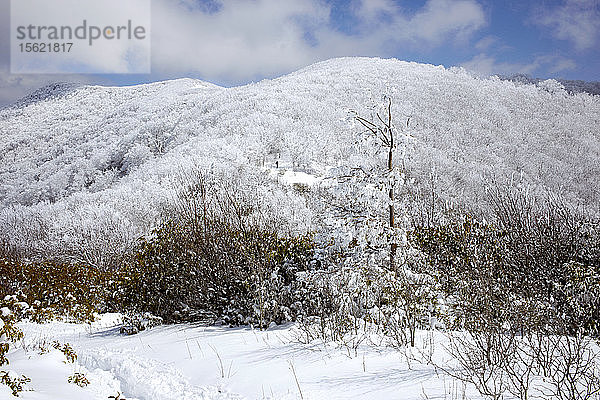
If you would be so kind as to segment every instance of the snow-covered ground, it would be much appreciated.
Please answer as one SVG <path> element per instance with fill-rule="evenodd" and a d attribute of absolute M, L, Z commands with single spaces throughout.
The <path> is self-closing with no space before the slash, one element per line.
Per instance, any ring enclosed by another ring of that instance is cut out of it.
<path fill-rule="evenodd" d="M 153 400 L 244 399 L 461 399 L 466 387 L 431 366 L 408 360 L 404 351 L 364 345 L 355 352 L 339 346 L 318 344 L 304 344 L 297 340 L 297 328 L 293 325 L 261 331 L 245 328 L 208 327 L 189 324 L 162 326 L 130 336 L 119 334 L 118 316 L 106 315 L 93 325 L 79 325 L 59 323 L 44 324 L 20 323 L 26 337 L 21 346 L 8 355 L 11 360 L 10 369 L 27 376 L 33 380 L 26 386 L 34 391 L 22 392 L 21 398 L 30 400 L 64 399 L 75 400 L 106 399 L 119 393 L 127 399 Z M 79 356 L 75 364 L 65 363 L 65 357 L 58 349 L 41 355 L 36 345 L 55 340 L 71 344 Z M 83 388 L 67 383 L 67 378 L 75 372 L 83 372 L 91 383 Z M 0 385 L 0 398 L 12 398 L 7 387 Z M 419 343 L 423 344 L 429 333 L 421 331 Z M 478 398 L 467 387 L 468 398 Z M 443 337 L 436 333 L 436 342 L 443 343 Z"/>

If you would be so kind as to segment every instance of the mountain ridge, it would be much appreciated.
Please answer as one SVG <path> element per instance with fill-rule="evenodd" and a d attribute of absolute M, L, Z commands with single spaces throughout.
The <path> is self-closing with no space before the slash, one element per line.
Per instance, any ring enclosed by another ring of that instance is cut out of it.
<path fill-rule="evenodd" d="M 165 200 L 173 196 L 172 177 L 182 170 L 196 168 L 251 171 L 252 176 L 274 170 L 277 157 L 280 169 L 306 173 L 316 178 L 324 177 L 331 167 L 350 167 L 377 162 L 379 156 L 366 153 L 362 143 L 365 134 L 353 118 L 354 114 L 372 118 L 375 108 L 390 97 L 399 138 L 398 157 L 417 186 L 433 180 L 441 198 L 475 207 L 481 202 L 482 188 L 488 178 L 504 180 L 517 176 L 533 188 L 544 188 L 563 196 L 571 202 L 593 208 L 600 204 L 600 130 L 600 97 L 581 93 L 570 94 L 557 81 L 549 80 L 530 85 L 476 76 L 463 69 L 406 62 L 392 59 L 342 58 L 318 63 L 281 77 L 226 89 L 203 81 L 184 79 L 127 87 L 80 86 L 63 95 L 16 107 L 0 110 L 0 204 L 0 229 L 12 218 L 40 218 L 59 233 L 69 218 L 92 210 L 116 216 L 136 234 L 146 232 Z"/>

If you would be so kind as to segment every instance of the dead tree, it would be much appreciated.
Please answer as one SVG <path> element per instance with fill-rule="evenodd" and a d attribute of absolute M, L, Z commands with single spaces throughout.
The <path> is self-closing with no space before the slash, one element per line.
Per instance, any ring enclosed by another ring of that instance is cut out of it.
<path fill-rule="evenodd" d="M 375 136 L 380 142 L 383 147 L 387 149 L 388 153 L 387 162 L 387 169 L 390 174 L 393 170 L 393 152 L 395 144 L 394 137 L 395 135 L 392 123 L 391 99 L 388 99 L 387 109 L 386 107 L 387 114 L 383 117 L 377 112 L 377 121 L 373 122 L 357 115 L 354 118 L 367 129 L 369 133 Z M 389 226 L 392 230 L 395 226 L 394 193 L 394 188 L 392 184 L 388 190 L 389 204 L 388 208 L 389 218 Z M 392 235 L 390 246 L 390 270 L 396 271 L 395 261 L 395 257 L 397 249 L 397 243 Z"/>

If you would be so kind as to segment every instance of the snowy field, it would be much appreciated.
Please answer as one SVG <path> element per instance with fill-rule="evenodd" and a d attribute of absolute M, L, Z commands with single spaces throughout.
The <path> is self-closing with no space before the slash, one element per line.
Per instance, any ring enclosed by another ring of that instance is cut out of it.
<path fill-rule="evenodd" d="M 465 386 L 430 366 L 408 359 L 406 352 L 372 346 L 361 346 L 356 353 L 340 346 L 317 344 L 304 344 L 297 340 L 298 333 L 293 325 L 260 331 L 249 328 L 228 328 L 197 326 L 189 324 L 162 326 L 130 336 L 119 334 L 118 315 L 106 315 L 92 325 L 54 323 L 41 325 L 29 323 L 18 324 L 25 331 L 25 340 L 9 356 L 11 360 L 10 368 L 31 378 L 28 388 L 34 390 L 21 393 L 22 399 L 68 399 L 72 400 L 105 399 L 119 394 L 129 400 L 210 399 L 453 399 L 463 398 Z M 76 363 L 65 363 L 65 355 L 56 349 L 41 355 L 37 345 L 54 341 L 71 344 L 78 355 Z M 67 383 L 67 378 L 75 372 L 84 373 L 91 384 L 83 388 Z M 0 398 L 12 398 L 7 386 L 0 386 Z M 428 332 L 421 332 L 417 347 L 428 341 Z M 443 343 L 443 337 L 437 333 L 435 342 Z M 468 398 L 478 397 L 467 390 Z"/>

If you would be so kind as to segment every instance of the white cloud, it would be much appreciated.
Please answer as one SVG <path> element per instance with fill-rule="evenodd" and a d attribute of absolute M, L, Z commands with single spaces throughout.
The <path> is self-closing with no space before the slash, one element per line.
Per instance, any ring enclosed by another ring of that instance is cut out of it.
<path fill-rule="evenodd" d="M 485 16 L 482 8 L 478 3 L 468 0 L 453 1 L 455 0 L 430 0 L 426 4 L 423 10 L 418 13 L 410 22 L 410 34 L 414 34 L 415 39 L 421 39 L 438 44 L 450 35 L 463 40 L 476 31 L 485 25 Z"/>
<path fill-rule="evenodd" d="M 553 36 L 559 39 L 571 41 L 575 46 L 577 50 L 584 50 L 589 49 L 595 46 L 598 40 L 600 29 L 600 8 L 598 0 L 565 0 L 561 6 L 546 10 L 538 10 L 533 20 L 534 24 L 550 28 Z"/>
<path fill-rule="evenodd" d="M 472 71 L 486 76 L 493 75 L 511 75 L 517 73 L 521 73 L 530 75 L 545 76 L 548 74 L 554 74 L 565 71 L 575 69 L 577 66 L 574 61 L 560 56 L 550 55 L 541 55 L 534 58 L 532 62 L 526 63 L 521 63 L 499 62 L 495 57 L 482 53 L 461 64 L 465 68 Z"/>
<path fill-rule="evenodd" d="M 329 9 L 316 2 L 303 1 L 257 0 L 258 1 L 231 0 L 224 3 L 218 12 L 208 14 L 201 10 L 182 7 L 175 0 L 158 0 L 153 5 L 153 70 L 157 72 L 199 73 L 207 78 L 240 80 L 267 75 L 308 63 L 312 61 L 314 50 L 305 38 L 305 34 L 328 21 Z"/>
<path fill-rule="evenodd" d="M 474 48 L 480 51 L 484 51 L 488 49 L 498 43 L 498 38 L 494 36 L 485 36 L 485 37 L 476 42 Z"/>
<path fill-rule="evenodd" d="M 404 48 L 429 48 L 464 40 L 486 24 L 483 8 L 474 0 L 429 0 L 415 14 L 410 14 L 389 0 L 356 0 L 347 6 L 355 15 L 355 25 L 352 34 L 336 30 L 330 23 L 331 6 L 320 0 L 222 0 L 218 12 L 206 13 L 201 10 L 184 7 L 176 0 L 156 0 L 153 4 L 153 13 L 156 17 L 153 24 L 153 68 L 158 72 L 196 73 L 208 79 L 242 81 L 258 77 L 281 74 L 319 60 L 337 56 L 368 55 L 391 56 Z"/>
<path fill-rule="evenodd" d="M 577 64 L 573 60 L 569 59 L 560 59 L 555 61 L 553 64 L 548 70 L 551 74 L 559 73 L 560 72 L 569 70 L 573 70 L 577 68 Z"/>
<path fill-rule="evenodd" d="M 358 1 L 355 6 L 358 10 L 357 14 L 361 16 L 364 22 L 369 22 L 367 23 L 376 22 L 381 16 L 390 16 L 397 15 L 400 11 L 399 6 L 391 0 L 369 0 L 365 1 Z"/>

